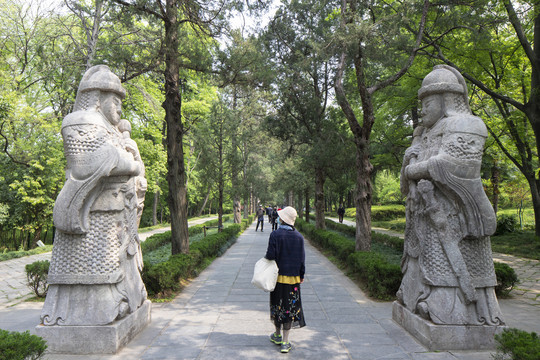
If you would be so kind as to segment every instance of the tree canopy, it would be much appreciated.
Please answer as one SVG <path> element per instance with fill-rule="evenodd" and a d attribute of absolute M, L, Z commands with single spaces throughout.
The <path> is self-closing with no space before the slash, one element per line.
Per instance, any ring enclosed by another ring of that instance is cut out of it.
<path fill-rule="evenodd" d="M 0 23 L 0 248 L 31 247 L 52 228 L 52 208 L 64 181 L 65 162 L 60 128 L 63 118 L 71 112 L 79 81 L 87 68 L 105 63 L 118 75 L 127 91 L 122 114 L 133 126 L 132 136 L 137 143 L 146 167 L 148 186 L 142 225 L 170 222 L 173 230 L 173 253 L 188 252 L 187 217 L 210 213 L 234 213 L 236 223 L 260 205 L 295 206 L 310 222 L 309 210 L 314 207 L 317 227 L 323 228 L 325 212 L 334 211 L 340 203 L 356 210 L 356 250 L 370 250 L 371 204 L 404 202 L 397 185 L 404 150 L 410 145 L 413 129 L 421 122 L 417 91 L 424 76 L 437 64 L 447 64 L 459 70 L 468 82 L 471 109 L 486 122 L 489 132 L 483 163 L 483 182 L 495 208 L 518 207 L 522 202 L 536 210 L 536 232 L 540 231 L 540 190 L 539 154 L 540 110 L 537 32 L 538 3 L 530 1 L 494 1 L 480 0 L 434 3 L 427 1 L 285 0 L 275 4 L 234 0 L 206 1 L 150 0 L 64 0 L 53 7 L 38 0 L 1 0 Z M 238 27 L 238 18 L 244 18 L 251 28 Z"/>

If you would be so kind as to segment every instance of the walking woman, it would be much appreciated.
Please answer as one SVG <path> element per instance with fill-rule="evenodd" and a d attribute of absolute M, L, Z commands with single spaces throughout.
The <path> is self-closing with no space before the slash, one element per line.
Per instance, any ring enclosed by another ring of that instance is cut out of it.
<path fill-rule="evenodd" d="M 297 215 L 296 210 L 290 206 L 278 211 L 278 228 L 271 233 L 265 257 L 270 260 L 275 260 L 279 269 L 278 279 L 274 291 L 270 293 L 270 317 L 274 324 L 276 330 L 270 337 L 270 341 L 281 346 L 281 353 L 288 353 L 292 347 L 289 340 L 289 334 L 291 327 L 305 327 L 305 321 L 302 306 L 300 290 L 300 284 L 304 282 L 305 266 L 305 259 L 304 240 L 301 234 L 295 230 L 294 225 Z"/>

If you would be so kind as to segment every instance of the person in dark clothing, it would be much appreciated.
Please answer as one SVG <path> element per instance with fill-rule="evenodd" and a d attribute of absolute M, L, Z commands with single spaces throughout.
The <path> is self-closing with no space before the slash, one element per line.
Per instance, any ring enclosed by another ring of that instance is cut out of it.
<path fill-rule="evenodd" d="M 288 353 L 292 347 L 289 341 L 289 334 L 291 327 L 302 327 L 306 325 L 301 301 L 300 284 L 304 282 L 305 268 L 305 259 L 304 238 L 294 227 L 294 223 L 297 216 L 296 210 L 290 206 L 278 211 L 279 228 L 271 233 L 265 257 L 270 260 L 275 260 L 279 269 L 278 277 L 275 289 L 270 294 L 270 317 L 275 326 L 275 332 L 270 335 L 270 341 L 281 346 L 281 353 Z"/>
<path fill-rule="evenodd" d="M 345 213 L 345 209 L 343 205 L 340 205 L 340 206 L 337 211 L 339 219 L 339 223 L 343 223 L 343 218 Z"/>
<path fill-rule="evenodd" d="M 277 230 L 278 226 L 278 220 L 277 222 L 278 216 L 277 207 L 274 207 L 272 213 L 272 231 Z"/>
<path fill-rule="evenodd" d="M 261 206 L 257 211 L 256 214 L 258 220 L 257 223 L 256 228 L 256 232 L 258 229 L 260 223 L 261 226 L 261 232 L 263 232 L 264 216 L 265 212 Z"/>
<path fill-rule="evenodd" d="M 267 206 L 269 207 L 265 208 L 266 214 L 268 217 L 268 222 L 271 223 L 272 221 L 272 208 L 271 206 Z"/>

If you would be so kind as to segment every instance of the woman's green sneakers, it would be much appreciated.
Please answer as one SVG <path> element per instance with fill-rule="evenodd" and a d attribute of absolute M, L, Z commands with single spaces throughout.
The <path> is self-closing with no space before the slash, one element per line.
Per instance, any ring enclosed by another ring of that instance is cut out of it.
<path fill-rule="evenodd" d="M 291 346 L 290 342 L 282 342 L 281 345 L 281 353 L 287 353 L 291 350 L 292 346 Z"/>
<path fill-rule="evenodd" d="M 277 335 L 276 333 L 272 333 L 270 336 L 270 341 L 277 345 L 281 345 L 281 353 L 287 353 L 291 350 L 292 346 L 290 343 L 291 342 L 283 342 L 283 340 L 282 335 Z"/>
<path fill-rule="evenodd" d="M 270 336 L 270 341 L 277 345 L 281 345 L 282 343 L 282 334 L 278 335 L 274 333 L 273 332 Z"/>

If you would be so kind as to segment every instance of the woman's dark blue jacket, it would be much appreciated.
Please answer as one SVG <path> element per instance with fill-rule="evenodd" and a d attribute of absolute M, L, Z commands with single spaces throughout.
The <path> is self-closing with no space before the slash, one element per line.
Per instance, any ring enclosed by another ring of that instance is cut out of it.
<path fill-rule="evenodd" d="M 290 228 L 291 230 L 280 227 L 271 233 L 265 258 L 271 260 L 275 260 L 279 269 L 279 274 L 286 276 L 298 276 L 302 279 L 304 278 L 305 270 L 305 261 L 304 238 L 299 232 Z"/>

